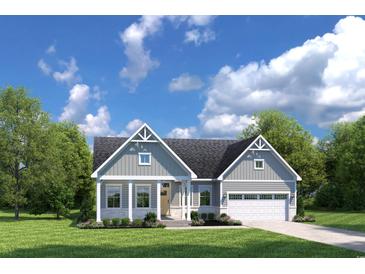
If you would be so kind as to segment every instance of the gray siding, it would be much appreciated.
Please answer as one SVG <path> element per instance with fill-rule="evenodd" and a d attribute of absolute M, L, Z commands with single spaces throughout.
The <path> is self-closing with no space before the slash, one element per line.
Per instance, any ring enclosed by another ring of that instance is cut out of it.
<path fill-rule="evenodd" d="M 160 143 L 129 143 L 124 149 L 119 156 L 105 166 L 102 171 L 102 175 L 126 176 L 130 175 L 131 176 L 186 176 L 190 175 L 162 146 Z M 140 166 L 138 163 L 138 152 L 151 152 L 151 166 Z"/>
<path fill-rule="evenodd" d="M 246 191 L 257 191 L 258 193 L 268 191 L 276 191 L 295 192 L 295 182 L 273 182 L 267 181 L 269 182 L 223 182 L 222 184 L 222 188 L 223 194 L 234 191 L 237 192 L 239 191 L 244 193 Z M 226 206 L 226 198 L 224 201 L 224 206 Z"/>
<path fill-rule="evenodd" d="M 180 197 L 179 199 L 180 191 L 180 187 L 181 183 L 175 182 L 171 182 L 171 195 L 170 199 L 171 203 L 171 206 L 180 206 Z"/>
<path fill-rule="evenodd" d="M 128 185 L 127 183 L 115 182 L 110 182 L 106 181 L 101 184 L 101 208 L 106 208 L 106 185 L 110 184 L 113 185 L 122 185 L 122 196 L 121 198 L 122 208 L 128 208 Z"/>
<path fill-rule="evenodd" d="M 275 157 L 271 151 L 248 151 L 230 170 L 225 176 L 223 180 L 294 180 L 296 179 L 292 173 L 288 171 L 288 170 L 280 160 Z M 264 170 L 254 170 L 254 159 L 264 159 Z"/>

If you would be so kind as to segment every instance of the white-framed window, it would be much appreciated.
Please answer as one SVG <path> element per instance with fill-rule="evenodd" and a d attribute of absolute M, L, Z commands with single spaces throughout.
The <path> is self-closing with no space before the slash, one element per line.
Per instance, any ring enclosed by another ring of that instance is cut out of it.
<path fill-rule="evenodd" d="M 257 200 L 258 199 L 258 195 L 256 194 L 245 194 L 244 197 L 245 200 Z"/>
<path fill-rule="evenodd" d="M 264 159 L 254 159 L 254 169 L 257 170 L 263 170 L 264 168 Z"/>
<path fill-rule="evenodd" d="M 139 154 L 138 152 L 139 164 L 140 165 L 148 166 L 151 165 L 151 153 L 145 152 L 140 152 Z"/>
<path fill-rule="evenodd" d="M 190 188 L 190 206 L 193 206 L 193 186 L 191 183 Z M 182 207 L 182 185 L 180 185 L 180 204 Z M 187 205 L 187 191 L 185 194 L 185 205 Z"/>
<path fill-rule="evenodd" d="M 212 204 L 212 186 L 210 185 L 200 185 L 199 188 L 199 205 L 202 206 L 211 206 Z"/>
<path fill-rule="evenodd" d="M 244 195 L 242 194 L 229 194 L 229 200 L 243 200 Z"/>
<path fill-rule="evenodd" d="M 106 185 L 106 207 L 109 208 L 120 208 L 121 206 L 122 188 L 122 186 L 116 185 Z"/>
<path fill-rule="evenodd" d="M 273 195 L 271 194 L 260 194 L 259 197 L 260 200 L 272 200 Z"/>
<path fill-rule="evenodd" d="M 135 194 L 136 192 L 135 196 L 136 208 L 150 208 L 151 206 L 151 185 L 136 185 Z"/>
<path fill-rule="evenodd" d="M 286 200 L 287 198 L 287 194 L 275 194 L 274 197 L 275 200 Z"/>

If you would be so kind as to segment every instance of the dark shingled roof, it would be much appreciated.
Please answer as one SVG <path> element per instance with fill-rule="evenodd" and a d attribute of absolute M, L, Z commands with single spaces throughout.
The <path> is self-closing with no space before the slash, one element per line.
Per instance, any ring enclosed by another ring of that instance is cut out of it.
<path fill-rule="evenodd" d="M 164 142 L 197 174 L 198 178 L 217 178 L 253 141 L 256 137 L 243 140 L 221 140 L 203 139 L 177 139 L 163 138 Z M 116 137 L 95 137 L 94 140 L 94 171 L 113 154 L 128 138 Z"/>

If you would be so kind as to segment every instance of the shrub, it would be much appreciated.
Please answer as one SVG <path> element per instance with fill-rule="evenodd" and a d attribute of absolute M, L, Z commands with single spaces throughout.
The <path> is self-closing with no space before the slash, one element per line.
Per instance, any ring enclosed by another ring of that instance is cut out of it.
<path fill-rule="evenodd" d="M 93 223 L 87 222 L 83 222 L 85 223 L 81 223 L 77 224 L 77 227 L 81 229 L 97 229 L 104 228 L 104 225 L 100 223 L 94 222 Z"/>
<path fill-rule="evenodd" d="M 110 219 L 103 219 L 102 221 L 104 226 L 106 227 L 110 225 L 111 221 Z"/>
<path fill-rule="evenodd" d="M 123 218 L 119 221 L 122 221 L 119 223 L 123 226 L 128 226 L 130 223 L 130 219 L 128 218 Z"/>
<path fill-rule="evenodd" d="M 80 207 L 80 214 L 78 220 L 82 222 L 84 222 L 94 217 L 95 218 L 93 211 L 93 208 L 94 204 L 91 198 L 88 197 L 88 198 L 83 199 L 83 200 Z"/>
<path fill-rule="evenodd" d="M 231 218 L 227 214 L 223 213 L 218 219 L 217 221 L 223 225 L 228 225 Z"/>
<path fill-rule="evenodd" d="M 135 227 L 142 227 L 143 225 L 143 220 L 141 219 L 134 219 L 132 223 L 132 226 Z"/>
<path fill-rule="evenodd" d="M 302 216 L 296 215 L 295 217 L 294 215 L 293 221 L 296 222 L 315 222 L 315 217 L 310 215 L 306 216 Z"/>
<path fill-rule="evenodd" d="M 221 215 L 220 213 L 220 218 L 224 218 L 228 216 L 226 213 L 222 213 Z"/>
<path fill-rule="evenodd" d="M 214 220 L 215 218 L 215 213 L 208 213 L 207 217 L 209 221 L 210 220 Z"/>
<path fill-rule="evenodd" d="M 159 222 L 157 224 L 157 228 L 165 228 L 166 227 L 163 223 Z"/>
<path fill-rule="evenodd" d="M 234 220 L 233 225 L 237 226 L 241 226 L 242 224 L 243 223 L 239 220 Z"/>
<path fill-rule="evenodd" d="M 309 216 L 304 216 L 304 222 L 315 222 L 315 217 L 311 215 L 307 215 Z"/>
<path fill-rule="evenodd" d="M 197 211 L 191 211 L 191 220 L 198 220 L 199 219 L 199 215 Z"/>
<path fill-rule="evenodd" d="M 205 220 L 203 221 L 207 220 L 207 213 L 201 213 L 201 219 Z"/>
<path fill-rule="evenodd" d="M 305 213 L 304 210 L 304 204 L 303 199 L 300 195 L 297 200 L 297 215 L 301 216 L 303 217 Z"/>
<path fill-rule="evenodd" d="M 115 226 L 119 226 L 121 221 L 119 218 L 113 218 L 112 221 L 112 225 Z"/>
<path fill-rule="evenodd" d="M 157 217 L 156 213 L 152 212 L 148 212 L 145 216 L 144 220 L 145 222 L 149 222 L 156 223 L 157 221 Z"/>
<path fill-rule="evenodd" d="M 206 222 L 202 219 L 194 219 L 193 221 L 192 219 L 191 226 L 203 226 L 205 223 Z"/>

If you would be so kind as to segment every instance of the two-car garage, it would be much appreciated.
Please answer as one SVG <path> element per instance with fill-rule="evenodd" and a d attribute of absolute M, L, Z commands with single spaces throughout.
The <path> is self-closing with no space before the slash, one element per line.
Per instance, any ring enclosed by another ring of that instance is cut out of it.
<path fill-rule="evenodd" d="M 227 207 L 228 215 L 232 218 L 245 221 L 246 220 L 288 220 L 288 213 L 289 215 L 288 206 L 288 193 L 238 193 L 227 193 Z"/>

